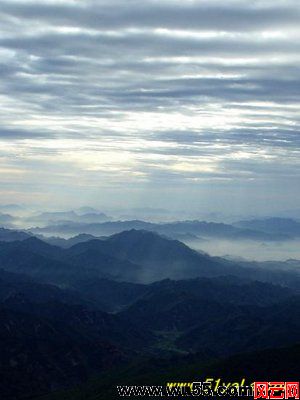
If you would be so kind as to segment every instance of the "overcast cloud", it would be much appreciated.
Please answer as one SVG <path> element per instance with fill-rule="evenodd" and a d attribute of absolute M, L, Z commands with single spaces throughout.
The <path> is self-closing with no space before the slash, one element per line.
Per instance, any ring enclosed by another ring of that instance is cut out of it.
<path fill-rule="evenodd" d="M 0 188 L 1 202 L 37 202 L 50 207 L 87 204 L 103 206 L 150 206 L 202 210 L 261 212 L 297 207 L 300 191 L 299 147 L 300 108 L 300 4 L 298 0 L 256 1 L 180 0 L 109 0 L 52 0 L 0 0 Z"/>

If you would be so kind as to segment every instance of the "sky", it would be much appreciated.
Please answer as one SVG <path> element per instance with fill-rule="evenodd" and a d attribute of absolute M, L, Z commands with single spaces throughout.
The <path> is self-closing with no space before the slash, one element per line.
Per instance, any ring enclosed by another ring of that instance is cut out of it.
<path fill-rule="evenodd" d="M 300 192 L 299 144 L 300 110 L 300 2 L 296 0 L 257 1 L 231 0 L 105 0 L 0 0 L 0 203 L 40 204 L 45 207 L 54 208 L 88 205 L 103 207 L 152 207 L 211 212 L 275 213 L 279 210 L 299 208 Z"/>

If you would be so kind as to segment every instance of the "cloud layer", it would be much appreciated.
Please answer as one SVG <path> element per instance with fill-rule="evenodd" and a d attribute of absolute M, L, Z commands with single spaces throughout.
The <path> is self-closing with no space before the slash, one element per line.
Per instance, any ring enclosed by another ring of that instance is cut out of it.
<path fill-rule="evenodd" d="M 300 6 L 298 1 L 205 1 L 148 0 L 72 1 L 1 0 L 0 13 L 0 173 L 1 196 L 4 201 L 20 200 L 62 204 L 72 201 L 107 204 L 113 201 L 116 206 L 121 196 L 125 203 L 181 207 L 231 209 L 233 202 L 238 208 L 267 209 L 271 200 L 274 208 L 293 207 L 299 200 L 299 175 Z"/>

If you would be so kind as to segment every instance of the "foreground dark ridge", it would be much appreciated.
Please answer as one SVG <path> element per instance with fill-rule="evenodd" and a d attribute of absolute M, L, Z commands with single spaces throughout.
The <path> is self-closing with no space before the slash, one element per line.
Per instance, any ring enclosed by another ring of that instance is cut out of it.
<path fill-rule="evenodd" d="M 147 365 L 164 363 L 167 370 L 175 364 L 187 366 L 186 359 L 202 368 L 211 361 L 220 368 L 224 359 L 249 351 L 254 352 L 296 345 L 299 340 L 300 323 L 299 274 L 295 272 L 246 267 L 218 258 L 196 252 L 177 240 L 171 240 L 152 232 L 131 230 L 102 239 L 94 239 L 79 243 L 66 249 L 52 245 L 32 236 L 19 241 L 0 242 L 0 330 L 1 337 L 0 354 L 1 392 L 6 400 L 32 398 L 58 390 L 83 384 L 92 376 L 101 375 L 96 386 L 106 390 L 104 398 L 110 398 L 110 389 L 107 385 L 117 376 L 116 368 L 128 377 L 139 380 L 139 373 L 127 376 L 128 365 L 134 365 L 147 370 Z M 288 356 L 284 361 L 287 372 L 291 361 Z M 269 354 L 270 363 L 274 359 Z M 155 279 L 160 281 L 148 283 Z"/>

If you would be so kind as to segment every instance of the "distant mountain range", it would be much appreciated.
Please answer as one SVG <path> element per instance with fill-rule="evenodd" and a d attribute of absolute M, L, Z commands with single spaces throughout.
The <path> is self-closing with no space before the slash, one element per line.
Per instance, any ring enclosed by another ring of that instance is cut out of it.
<path fill-rule="evenodd" d="M 98 212 L 88 208 L 87 209 L 83 208 L 76 213 L 75 211 L 59 212 L 46 212 L 26 218 L 28 222 L 47 224 L 55 223 L 58 224 L 63 224 L 70 221 L 74 222 L 83 223 L 89 223 L 109 221 L 110 217 L 103 213 Z"/>
<path fill-rule="evenodd" d="M 236 223 L 233 225 L 243 229 L 255 230 L 259 231 L 272 234 L 282 234 L 287 235 L 293 237 L 300 237 L 300 222 L 292 219 L 284 218 L 268 218 L 264 219 L 257 219 L 242 221 Z"/>
<path fill-rule="evenodd" d="M 193 220 L 162 223 L 147 222 L 142 220 L 131 220 L 113 221 L 110 217 L 105 214 L 89 208 L 84 208 L 76 211 L 56 212 L 45 212 L 28 218 L 23 221 L 23 225 L 34 224 L 39 226 L 31 227 L 30 231 L 37 235 L 55 236 L 92 235 L 97 237 L 107 236 L 131 229 L 152 231 L 172 238 L 182 240 L 186 242 L 201 241 L 208 239 L 247 240 L 265 242 L 284 241 L 300 237 L 300 222 L 289 218 L 266 218 L 240 221 L 230 224 Z M 0 213 L 0 224 L 12 229 L 17 221 L 12 215 Z"/>
<path fill-rule="evenodd" d="M 0 213 L 0 225 L 9 226 L 13 225 L 13 223 L 15 220 L 15 218 L 9 214 Z"/>
<path fill-rule="evenodd" d="M 109 235 L 132 229 L 153 231 L 176 239 L 180 235 L 188 235 L 199 236 L 205 238 L 221 238 L 231 240 L 248 240 L 271 241 L 278 241 L 291 239 L 294 236 L 289 233 L 277 231 L 275 232 L 268 232 L 225 224 L 201 221 L 183 221 L 168 223 L 154 223 L 136 220 L 130 221 L 111 221 L 100 223 L 96 222 L 90 223 L 80 223 L 72 221 L 56 223 L 56 224 L 38 228 L 32 228 L 31 231 L 36 234 L 52 234 L 75 235 L 81 233 L 90 234 L 98 236 Z"/>

